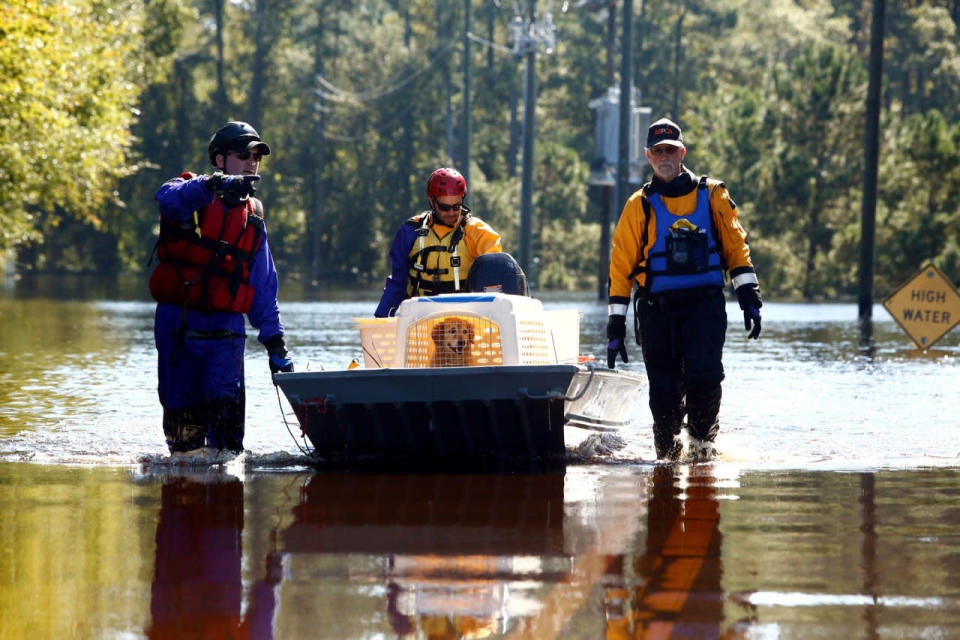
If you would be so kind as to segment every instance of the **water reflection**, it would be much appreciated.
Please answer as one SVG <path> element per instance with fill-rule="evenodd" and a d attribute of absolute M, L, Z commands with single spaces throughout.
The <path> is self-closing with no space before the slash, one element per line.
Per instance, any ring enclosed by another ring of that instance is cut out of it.
<path fill-rule="evenodd" d="M 685 469 L 664 466 L 606 479 L 592 489 L 590 500 L 563 492 L 570 480 L 563 473 L 505 476 L 316 475 L 303 485 L 292 524 L 279 535 L 295 569 L 284 592 L 289 598 L 319 581 L 347 580 L 337 600 L 358 611 L 380 610 L 365 622 L 383 621 L 395 637 L 451 639 L 499 636 L 514 638 L 603 637 L 614 639 L 657 637 L 718 638 L 724 620 L 718 484 L 709 464 Z M 294 628 L 283 628 L 293 636 L 310 628 L 311 612 L 301 612 Z M 356 628 L 328 629 L 329 637 L 365 637 Z"/>
<path fill-rule="evenodd" d="M 618 557 L 611 564 L 610 578 L 615 585 L 606 588 L 606 639 L 615 640 L 634 638 L 719 638 L 724 617 L 721 556 L 722 538 L 719 528 L 720 517 L 716 481 L 710 465 L 697 465 L 688 469 L 666 466 L 653 469 L 647 516 L 646 538 L 642 551 Z"/>
<path fill-rule="evenodd" d="M 866 636 L 869 640 L 875 640 L 878 636 L 877 604 L 879 595 L 879 579 L 877 563 L 877 545 L 878 541 L 876 521 L 877 514 L 876 501 L 876 479 L 874 473 L 861 473 L 860 478 L 860 496 L 859 501 L 862 506 L 861 531 L 863 535 L 861 547 L 861 559 L 863 570 L 863 583 L 862 592 L 870 597 L 872 601 L 869 605 L 864 607 L 863 617 Z"/>
<path fill-rule="evenodd" d="M 960 492 L 955 469 L 855 473 L 795 471 L 741 473 L 730 465 L 664 466 L 571 466 L 561 474 L 459 475 L 248 473 L 243 481 L 223 472 L 128 471 L 0 463 L 0 637 L 299 638 L 593 638 L 957 638 L 960 609 Z"/>
<path fill-rule="evenodd" d="M 503 633 L 518 620 L 537 611 L 537 591 L 543 582 L 552 582 L 563 577 L 571 565 L 564 538 L 564 474 L 552 473 L 537 475 L 315 475 L 304 485 L 293 524 L 282 533 L 283 550 L 296 558 L 297 580 L 328 573 L 337 565 L 357 583 L 351 594 L 353 601 L 364 599 L 360 584 L 378 582 L 383 615 L 392 633 L 401 638 L 478 638 Z M 332 630 L 331 637 L 353 637 L 345 628 L 342 636 Z"/>
<path fill-rule="evenodd" d="M 876 348 L 873 336 L 873 322 L 871 318 L 867 317 L 862 317 L 859 321 L 860 332 L 859 349 L 860 355 L 864 357 L 869 361 L 873 360 L 876 353 Z"/>
<path fill-rule="evenodd" d="M 278 587 L 282 574 L 282 557 L 276 553 L 268 556 L 263 577 L 252 587 L 249 606 L 243 614 L 243 584 L 241 572 L 243 556 L 244 486 L 240 479 L 228 474 L 207 474 L 194 476 L 176 476 L 164 483 L 161 489 L 161 509 L 156 531 L 156 555 L 150 605 L 151 622 L 146 631 L 147 637 L 156 640 L 191 638 L 273 638 L 275 612 L 278 605 Z"/>

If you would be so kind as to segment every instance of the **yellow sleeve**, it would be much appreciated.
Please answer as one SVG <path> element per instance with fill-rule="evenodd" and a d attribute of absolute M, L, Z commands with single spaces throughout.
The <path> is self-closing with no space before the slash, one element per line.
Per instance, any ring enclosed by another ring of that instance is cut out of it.
<path fill-rule="evenodd" d="M 471 217 L 467 224 L 464 233 L 464 241 L 471 256 L 475 257 L 489 253 L 502 252 L 501 236 L 488 224 L 477 218 Z"/>
<path fill-rule="evenodd" d="M 753 270 L 747 238 L 747 233 L 738 220 L 736 206 L 726 187 L 722 182 L 711 180 L 707 183 L 710 190 L 710 202 L 714 225 L 718 233 L 723 255 L 728 270 L 733 276 L 735 271 Z"/>
<path fill-rule="evenodd" d="M 638 190 L 627 201 L 614 231 L 609 271 L 609 294 L 611 304 L 626 304 L 629 300 L 635 279 L 643 283 L 645 274 L 629 278 L 634 268 L 646 261 L 643 243 L 643 232 L 648 223 L 642 204 L 642 190 Z M 654 213 L 651 207 L 650 229 L 654 228 L 655 221 L 652 217 Z"/>

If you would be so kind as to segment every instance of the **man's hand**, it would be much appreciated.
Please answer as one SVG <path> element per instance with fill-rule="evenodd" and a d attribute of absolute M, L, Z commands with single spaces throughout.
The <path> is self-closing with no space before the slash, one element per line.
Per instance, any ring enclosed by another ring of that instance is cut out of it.
<path fill-rule="evenodd" d="M 211 191 L 219 195 L 225 193 L 229 193 L 236 196 L 242 200 L 254 195 L 256 191 L 255 183 L 260 180 L 260 176 L 256 175 L 228 175 L 217 172 L 207 178 L 204 185 Z"/>
<path fill-rule="evenodd" d="M 744 314 L 744 322 L 745 330 L 749 332 L 747 337 L 755 339 L 759 337 L 761 330 L 761 315 L 759 310 L 762 306 L 762 300 L 760 295 L 759 288 L 756 284 L 751 283 L 742 285 L 736 289 L 739 305 Z"/>
<path fill-rule="evenodd" d="M 624 364 L 628 362 L 628 357 L 625 345 L 625 336 L 626 332 L 625 321 L 625 315 L 608 315 L 607 336 L 608 340 L 607 353 L 607 361 L 609 369 L 615 369 L 616 357 L 619 353 Z"/>
<path fill-rule="evenodd" d="M 293 362 L 286 348 L 284 339 L 282 335 L 276 335 L 264 341 L 269 357 L 269 365 L 271 373 L 274 374 L 281 372 L 294 372 Z"/>

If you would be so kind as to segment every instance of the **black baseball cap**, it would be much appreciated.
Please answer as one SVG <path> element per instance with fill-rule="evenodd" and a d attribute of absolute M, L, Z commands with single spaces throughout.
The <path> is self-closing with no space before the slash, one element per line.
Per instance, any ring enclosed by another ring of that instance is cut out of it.
<path fill-rule="evenodd" d="M 680 127 L 672 121 L 666 118 L 662 118 L 651 125 L 648 130 L 646 146 L 649 149 L 662 144 L 685 148 Z"/>

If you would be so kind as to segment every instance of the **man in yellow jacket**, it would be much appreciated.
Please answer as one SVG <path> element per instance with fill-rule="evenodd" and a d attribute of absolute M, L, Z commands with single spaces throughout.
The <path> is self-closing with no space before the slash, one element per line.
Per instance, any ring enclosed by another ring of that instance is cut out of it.
<path fill-rule="evenodd" d="M 681 430 L 685 416 L 691 445 L 689 453 L 693 459 L 709 459 L 716 454 L 714 443 L 717 434 L 723 372 L 722 355 L 727 323 L 724 293 L 724 271 L 728 272 L 742 310 L 749 339 L 760 336 L 762 299 L 743 228 L 738 221 L 736 205 L 723 182 L 695 175 L 682 164 L 686 151 L 680 127 L 665 117 L 649 126 L 645 153 L 655 176 L 628 199 L 615 230 L 609 271 L 608 342 L 608 367 L 614 368 L 617 354 L 627 363 L 625 318 L 633 284 L 638 285 L 634 300 L 635 326 L 649 382 L 649 394 L 657 459 L 678 459 L 682 452 Z"/>
<path fill-rule="evenodd" d="M 401 302 L 407 298 L 468 291 L 468 275 L 473 262 L 478 256 L 502 251 L 500 235 L 488 224 L 473 215 L 464 202 L 467 192 L 467 184 L 461 173 L 451 168 L 439 168 L 427 180 L 427 196 L 430 209 L 408 219 L 397 231 L 390 253 L 392 267 L 375 313 L 376 317 L 394 316 Z"/>

